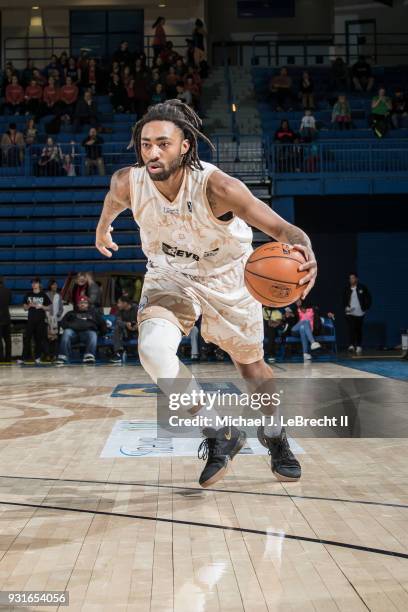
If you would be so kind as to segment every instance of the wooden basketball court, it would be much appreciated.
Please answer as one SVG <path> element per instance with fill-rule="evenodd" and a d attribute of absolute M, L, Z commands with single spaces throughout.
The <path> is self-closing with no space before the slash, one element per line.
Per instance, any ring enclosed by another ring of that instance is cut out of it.
<path fill-rule="evenodd" d="M 139 366 L 119 367 L 0 367 L 1 422 L 0 479 L 1 591 L 69 591 L 69 606 L 60 610 L 97 611 L 178 612 L 347 611 L 408 611 L 408 446 L 405 439 L 298 439 L 303 476 L 299 483 L 279 483 L 271 473 L 268 455 L 237 455 L 226 478 L 210 490 L 202 490 L 197 482 L 203 463 L 194 456 L 169 456 L 164 448 L 161 456 L 149 456 L 148 448 L 131 447 L 132 422 L 150 422 L 155 416 L 155 394 L 142 386 L 150 382 Z M 281 377 L 371 377 L 377 375 L 329 363 L 317 364 L 285 364 L 275 371 Z M 217 378 L 237 376 L 231 365 L 214 363 L 194 366 L 196 374 Z M 117 457 L 109 456 L 122 426 L 126 438 Z M 59 607 L 27 607 L 33 610 L 53 610 Z"/>

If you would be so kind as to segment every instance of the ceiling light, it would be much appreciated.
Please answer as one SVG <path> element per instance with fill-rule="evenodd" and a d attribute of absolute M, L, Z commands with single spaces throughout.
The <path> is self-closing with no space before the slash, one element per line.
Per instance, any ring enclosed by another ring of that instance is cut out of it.
<path fill-rule="evenodd" d="M 40 7 L 38 6 L 32 6 L 32 10 L 39 10 Z"/>
<path fill-rule="evenodd" d="M 165 8 L 166 6 L 167 5 L 163 2 L 162 2 L 158 4 L 158 7 L 161 8 Z"/>

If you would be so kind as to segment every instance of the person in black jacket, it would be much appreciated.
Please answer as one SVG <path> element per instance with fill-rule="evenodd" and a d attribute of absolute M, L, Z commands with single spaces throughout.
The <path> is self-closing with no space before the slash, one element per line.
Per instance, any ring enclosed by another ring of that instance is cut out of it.
<path fill-rule="evenodd" d="M 0 362 L 11 362 L 11 342 L 10 325 L 11 321 L 9 307 L 11 303 L 11 290 L 4 286 L 4 282 L 2 277 L 0 277 Z M 3 347 L 3 341 L 4 343 L 4 350 Z"/>
<path fill-rule="evenodd" d="M 124 341 L 131 339 L 136 337 L 137 325 L 137 315 L 138 305 L 133 303 L 129 297 L 123 295 L 118 298 L 117 305 L 117 313 L 113 331 L 113 348 L 114 354 L 110 361 L 112 363 L 122 363 L 124 347 Z"/>
<path fill-rule="evenodd" d="M 32 354 L 31 345 L 32 339 L 34 339 L 35 351 L 35 363 L 41 363 L 41 356 L 48 353 L 48 330 L 47 313 L 50 309 L 51 302 L 47 294 L 43 291 L 40 279 L 37 277 L 32 280 L 32 290 L 25 295 L 23 303 L 24 310 L 28 311 L 27 325 L 24 336 L 23 357 L 23 362 L 30 362 Z"/>
<path fill-rule="evenodd" d="M 96 103 L 93 98 L 91 93 L 88 89 L 84 94 L 83 98 L 78 100 L 75 111 L 73 128 L 75 132 L 79 132 L 81 127 L 86 124 L 89 124 L 94 127 L 97 127 L 98 121 L 98 115 Z"/>
<path fill-rule="evenodd" d="M 345 309 L 346 318 L 349 330 L 349 351 L 355 351 L 358 355 L 362 353 L 362 339 L 364 316 L 371 306 L 372 300 L 370 293 L 366 286 L 360 283 L 357 274 L 353 273 L 349 275 L 349 285 L 344 289 L 343 301 L 343 305 Z"/>
<path fill-rule="evenodd" d="M 95 363 L 95 358 L 97 343 L 98 332 L 102 335 L 106 334 L 107 328 L 106 323 L 101 313 L 94 308 L 90 307 L 87 295 L 82 295 L 79 302 L 78 309 L 68 312 L 62 319 L 60 324 L 64 331 L 61 339 L 60 350 L 56 364 L 63 365 L 68 362 L 71 352 L 72 343 L 77 341 L 85 343 L 85 351 L 83 359 L 83 363 Z"/>

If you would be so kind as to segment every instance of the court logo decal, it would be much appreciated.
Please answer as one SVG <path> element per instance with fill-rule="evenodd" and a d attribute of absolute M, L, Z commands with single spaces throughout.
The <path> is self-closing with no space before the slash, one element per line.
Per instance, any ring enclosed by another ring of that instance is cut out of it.
<path fill-rule="evenodd" d="M 138 420 L 117 420 L 100 455 L 101 458 L 168 457 L 196 457 L 200 439 L 196 438 L 157 438 L 156 420 Z M 249 438 L 240 453 L 245 455 L 267 455 L 268 451 L 259 442 L 257 438 Z M 293 451 L 297 454 L 303 454 L 304 450 L 291 438 L 290 444 Z"/>

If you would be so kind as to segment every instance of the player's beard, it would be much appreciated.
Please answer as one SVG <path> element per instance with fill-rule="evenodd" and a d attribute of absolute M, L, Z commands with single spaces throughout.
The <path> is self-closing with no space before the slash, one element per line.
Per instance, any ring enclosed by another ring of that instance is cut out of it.
<path fill-rule="evenodd" d="M 171 175 L 175 173 L 180 168 L 182 164 L 182 160 L 183 156 L 181 155 L 176 158 L 170 162 L 166 169 L 164 167 L 162 172 L 154 174 L 150 173 L 148 169 L 147 170 L 151 179 L 156 182 L 157 181 L 165 181 L 169 179 Z"/>

